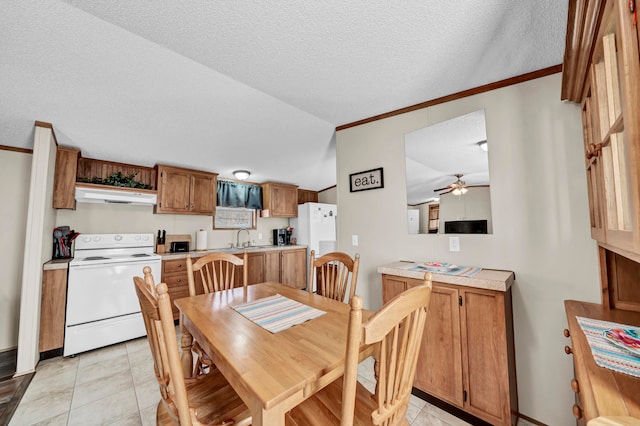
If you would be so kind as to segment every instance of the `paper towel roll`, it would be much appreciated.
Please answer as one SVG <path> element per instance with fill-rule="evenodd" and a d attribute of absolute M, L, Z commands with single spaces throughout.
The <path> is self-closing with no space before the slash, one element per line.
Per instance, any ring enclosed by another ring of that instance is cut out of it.
<path fill-rule="evenodd" d="M 198 251 L 202 251 L 207 250 L 207 231 L 205 230 L 198 230 L 196 234 L 196 250 Z"/>

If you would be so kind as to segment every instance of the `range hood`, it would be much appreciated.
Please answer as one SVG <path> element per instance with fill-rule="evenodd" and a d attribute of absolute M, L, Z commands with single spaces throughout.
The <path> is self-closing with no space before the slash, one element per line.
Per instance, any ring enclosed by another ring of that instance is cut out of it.
<path fill-rule="evenodd" d="M 105 188 L 96 188 L 92 187 L 76 186 L 75 191 L 75 198 L 78 203 L 104 203 L 123 204 L 146 205 L 155 205 L 157 202 L 157 194 L 150 192 L 138 192 L 134 190 L 124 190 Z"/>

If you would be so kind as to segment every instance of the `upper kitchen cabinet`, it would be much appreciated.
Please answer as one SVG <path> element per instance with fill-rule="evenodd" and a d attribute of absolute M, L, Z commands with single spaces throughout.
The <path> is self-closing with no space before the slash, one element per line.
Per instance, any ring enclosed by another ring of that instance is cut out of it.
<path fill-rule="evenodd" d="M 64 209 L 75 209 L 75 200 L 74 196 L 76 177 L 77 173 L 78 161 L 80 150 L 73 148 L 58 146 L 56 152 L 56 161 L 54 181 L 53 204 L 53 208 Z"/>
<path fill-rule="evenodd" d="M 592 237 L 611 250 L 630 253 L 640 254 L 640 137 L 640 122 L 637 118 L 640 114 L 640 61 L 637 30 L 634 24 L 633 2 L 625 0 L 593 0 L 582 2 L 571 0 L 563 79 L 562 97 L 582 104 L 582 112 Z"/>
<path fill-rule="evenodd" d="M 121 191 L 130 191 L 155 193 L 156 172 L 154 168 L 123 163 L 86 158 L 82 158 L 80 150 L 67 147 L 58 147 L 56 155 L 56 165 L 54 181 L 53 208 L 66 209 L 75 209 L 76 205 L 75 198 L 75 187 L 86 187 L 115 189 Z M 121 186 L 123 181 L 127 181 L 125 186 Z M 136 186 L 130 186 L 133 182 Z"/>
<path fill-rule="evenodd" d="M 279 217 L 288 218 L 297 217 L 298 195 L 298 187 L 294 185 L 282 184 L 281 183 L 267 182 L 262 184 L 263 192 L 263 216 L 268 217 Z"/>
<path fill-rule="evenodd" d="M 309 202 L 313 202 L 317 203 L 318 201 L 318 192 L 316 191 L 306 190 L 298 188 L 297 195 L 298 193 L 298 204 L 303 204 Z"/>
<path fill-rule="evenodd" d="M 216 196 L 217 174 L 169 166 L 157 165 L 157 181 L 158 201 L 155 209 L 155 213 L 215 215 Z"/>

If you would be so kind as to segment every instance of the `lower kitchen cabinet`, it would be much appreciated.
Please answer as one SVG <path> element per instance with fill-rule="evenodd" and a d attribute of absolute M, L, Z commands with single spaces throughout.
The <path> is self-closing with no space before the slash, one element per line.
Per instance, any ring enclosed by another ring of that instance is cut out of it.
<path fill-rule="evenodd" d="M 66 269 L 43 270 L 42 283 L 40 314 L 39 352 L 44 352 L 64 347 L 65 318 L 66 302 L 67 282 L 68 270 Z"/>
<path fill-rule="evenodd" d="M 292 249 L 272 251 L 266 252 L 266 266 L 265 281 L 276 281 L 295 288 L 306 288 L 306 248 L 299 249 Z"/>
<path fill-rule="evenodd" d="M 181 259 L 165 260 L 162 263 L 162 273 L 161 282 L 165 282 L 168 288 L 168 293 L 171 300 L 171 306 L 175 320 L 179 318 L 179 312 L 173 301 L 176 299 L 189 296 L 189 292 L 186 263 L 186 258 Z"/>
<path fill-rule="evenodd" d="M 492 424 L 499 425 L 516 425 L 518 411 L 511 297 L 511 289 L 498 291 L 434 282 L 428 316 L 417 369 L 414 387 Z M 386 302 L 396 295 L 422 282 L 416 279 L 383 274 L 383 301 Z"/>
<path fill-rule="evenodd" d="M 306 248 L 297 248 L 293 249 L 252 251 L 247 252 L 248 274 L 247 280 L 249 285 L 269 281 L 276 281 L 297 288 L 304 288 L 306 284 Z M 163 260 L 161 282 L 167 283 L 169 296 L 172 301 L 178 298 L 189 296 L 188 282 L 186 264 L 186 258 L 179 259 Z M 240 287 L 242 283 L 242 267 L 237 267 L 235 275 L 235 286 Z M 200 295 L 203 291 L 201 280 L 195 275 L 196 292 Z M 179 318 L 179 312 L 176 306 L 172 303 L 172 308 L 175 320 Z M 240 252 L 235 255 L 242 258 L 244 253 Z M 198 257 L 193 257 L 192 261 L 197 261 Z"/>

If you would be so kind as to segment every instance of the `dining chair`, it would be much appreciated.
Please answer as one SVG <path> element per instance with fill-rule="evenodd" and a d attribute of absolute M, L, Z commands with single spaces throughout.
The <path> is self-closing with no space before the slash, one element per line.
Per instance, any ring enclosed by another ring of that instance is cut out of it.
<path fill-rule="evenodd" d="M 133 278 L 143 317 L 154 362 L 154 370 L 160 389 L 161 399 L 156 410 L 156 421 L 158 425 L 251 425 L 250 411 L 224 377 L 217 369 L 206 374 L 191 378 L 185 378 L 182 370 L 171 304 L 166 283 L 161 283 L 156 286 L 149 266 L 143 268 L 144 278 L 138 277 Z"/>
<path fill-rule="evenodd" d="M 189 289 L 189 294 L 192 296 L 201 293 L 196 285 L 196 280 L 198 277 L 204 293 L 209 293 L 229 289 L 234 287 L 236 283 L 236 271 L 237 267 L 242 266 L 242 284 L 246 289 L 248 276 L 247 270 L 248 268 L 247 253 L 245 250 L 242 258 L 230 253 L 216 252 L 208 254 L 199 258 L 194 263 L 188 253 L 186 257 L 187 274 Z"/>
<path fill-rule="evenodd" d="M 242 259 L 235 255 L 228 253 L 216 252 L 200 257 L 197 261 L 193 262 L 189 253 L 186 257 L 187 273 L 187 278 L 190 296 L 233 288 L 236 282 L 236 274 L 237 267 L 242 266 L 242 285 L 246 289 L 248 275 L 247 270 L 248 266 L 247 257 L 247 252 L 245 250 Z M 192 352 L 197 356 L 193 365 L 193 376 L 204 373 L 216 368 L 210 356 L 201 347 L 196 340 L 193 340 L 191 347 Z"/>
<path fill-rule="evenodd" d="M 408 425 L 406 415 L 416 370 L 417 361 L 421 345 L 431 292 L 431 274 L 426 274 L 422 284 L 405 291 L 395 297 L 386 304 L 366 322 L 362 324 L 362 300 L 360 296 L 353 296 L 351 303 L 346 350 L 344 375 L 316 393 L 287 413 L 285 418 L 287 426 L 368 425 Z M 360 348 L 362 344 L 377 345 L 374 356 L 375 360 L 374 370 L 377 382 L 374 395 L 370 393 L 357 379 Z"/>
<path fill-rule="evenodd" d="M 307 290 L 312 294 L 315 281 L 317 285 L 317 293 L 325 297 L 344 302 L 347 289 L 349 287 L 349 296 L 345 303 L 347 303 L 352 299 L 355 294 L 359 264 L 359 254 L 356 254 L 353 260 L 348 254 L 340 252 L 332 252 L 315 259 L 315 251 L 311 249 L 310 258 L 309 278 L 307 284 Z"/>

